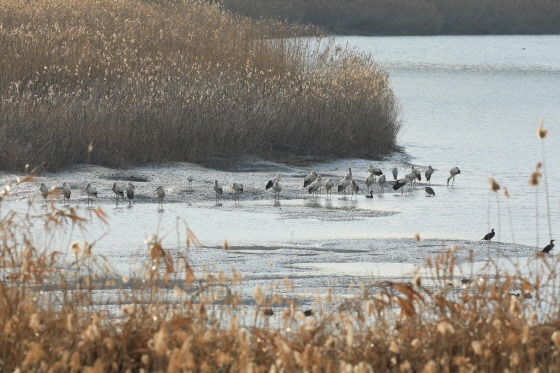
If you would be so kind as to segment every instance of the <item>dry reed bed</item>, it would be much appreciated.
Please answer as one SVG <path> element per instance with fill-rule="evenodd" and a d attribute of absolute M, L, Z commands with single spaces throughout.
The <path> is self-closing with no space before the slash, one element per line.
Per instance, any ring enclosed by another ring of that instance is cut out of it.
<path fill-rule="evenodd" d="M 349 156 L 381 154 L 393 150 L 400 125 L 395 97 L 389 87 L 387 74 L 374 63 L 371 57 L 335 47 L 328 41 L 321 50 L 309 50 L 310 39 L 292 37 L 316 35 L 313 29 L 270 21 L 252 21 L 233 16 L 216 5 L 194 0 L 133 2 L 126 0 L 62 0 L 46 1 L 0 0 L 0 112 L 0 161 L 3 169 L 21 170 L 25 164 L 42 165 L 52 171 L 79 162 L 90 162 L 110 166 L 122 166 L 145 162 L 178 161 L 203 162 L 214 156 L 234 157 L 249 154 L 271 157 L 292 153 Z"/>
<path fill-rule="evenodd" d="M 560 25 L 557 21 L 560 16 L 560 2 L 543 0 L 529 2 L 522 0 L 472 0 L 468 1 L 430 0 L 423 1 L 409 0 L 394 1 L 390 0 L 371 0 L 331 1 L 318 0 L 287 2 L 283 0 L 220 0 L 224 7 L 234 12 L 257 19 L 263 17 L 316 25 L 332 33 L 372 35 L 426 35 L 449 34 L 556 34 L 560 32 Z"/>
<path fill-rule="evenodd" d="M 558 301 L 558 256 L 539 255 L 529 259 L 530 275 L 524 275 L 521 267 L 508 274 L 495 267 L 496 276 L 474 277 L 472 282 L 457 287 L 457 264 L 453 249 L 428 260 L 431 274 L 424 279 L 417 277 L 409 283 L 384 282 L 361 285 L 361 295 L 340 303 L 330 298 L 318 299 L 312 316 L 304 317 L 293 298 L 255 288 L 251 310 L 257 310 L 249 322 L 246 300 L 241 299 L 234 290 L 243 280 L 238 272 L 195 275 L 190 266 L 188 247 L 199 244 L 193 232 L 187 230 L 184 250 L 172 255 L 156 235 L 146 242 L 146 255 L 137 280 L 123 278 L 124 288 L 115 280 L 102 281 L 114 276 L 106 262 L 95 255 L 95 244 L 73 242 L 68 249 L 37 246 L 28 227 L 42 225 L 52 234 L 69 227 L 84 228 L 94 220 L 105 221 L 103 210 L 95 209 L 90 219 L 74 208 L 57 209 L 51 200 L 43 216 L 3 210 L 0 223 L 0 370 L 49 372 L 194 371 L 214 372 L 227 371 L 267 372 L 272 371 L 392 371 L 396 372 L 483 371 L 557 372 L 560 368 L 560 309 Z M 98 294 L 103 288 L 112 290 L 105 307 Z M 57 291 L 40 291 L 45 285 L 57 284 Z M 272 307 L 276 312 L 268 317 L 264 311 Z M 289 294 L 291 285 L 286 279 L 283 285 Z M 487 265 L 492 268 L 497 264 L 490 260 Z M 1 197 L 9 195 L 7 188 Z M 521 297 L 509 295 L 512 291 Z M 175 294 L 171 303 L 169 294 Z"/>

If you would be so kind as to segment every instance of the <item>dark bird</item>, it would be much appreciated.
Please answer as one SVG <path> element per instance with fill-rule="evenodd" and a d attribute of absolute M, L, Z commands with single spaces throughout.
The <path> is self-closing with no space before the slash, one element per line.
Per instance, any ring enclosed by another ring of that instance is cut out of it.
<path fill-rule="evenodd" d="M 272 316 L 274 313 L 272 309 L 271 308 L 267 308 L 263 310 L 263 314 L 267 316 Z"/>
<path fill-rule="evenodd" d="M 429 196 L 435 196 L 435 194 L 434 190 L 430 187 L 425 187 L 425 191 L 428 197 Z"/>
<path fill-rule="evenodd" d="M 313 310 L 311 309 L 307 309 L 309 310 L 304 310 L 303 312 L 304 316 L 309 317 L 307 316 L 312 316 L 313 314 Z"/>
<path fill-rule="evenodd" d="M 550 240 L 550 244 L 546 245 L 544 249 L 541 251 L 545 253 L 550 253 L 550 252 L 554 247 L 555 245 L 552 243 L 556 240 Z"/>
<path fill-rule="evenodd" d="M 484 240 L 489 241 L 495 236 L 495 232 L 494 229 L 491 229 L 491 232 L 486 234 L 483 239 Z"/>

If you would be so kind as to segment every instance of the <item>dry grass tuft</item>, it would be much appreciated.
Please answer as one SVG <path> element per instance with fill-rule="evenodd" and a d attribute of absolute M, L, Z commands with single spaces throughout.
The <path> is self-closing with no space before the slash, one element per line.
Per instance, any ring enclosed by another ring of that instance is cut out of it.
<path fill-rule="evenodd" d="M 393 150 L 400 125 L 396 100 L 388 85 L 388 76 L 370 58 L 326 42 L 322 48 L 316 48 L 313 39 L 295 37 L 317 34 L 314 29 L 270 21 L 253 21 L 233 16 L 217 5 L 195 0 L 174 1 L 84 0 L 0 0 L 0 43 L 3 47 L 0 57 L 0 162 L 5 169 L 22 170 L 25 164 L 42 165 L 51 171 L 76 163 L 93 163 L 111 166 L 126 166 L 134 163 L 178 161 L 204 162 L 216 157 L 240 157 L 248 153 L 266 157 L 323 155 L 353 156 L 382 154 Z"/>

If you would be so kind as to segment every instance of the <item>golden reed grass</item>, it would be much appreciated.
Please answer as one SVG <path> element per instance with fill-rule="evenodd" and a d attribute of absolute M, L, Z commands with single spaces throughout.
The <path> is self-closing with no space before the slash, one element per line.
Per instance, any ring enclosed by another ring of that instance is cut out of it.
<path fill-rule="evenodd" d="M 264 17 L 315 25 L 323 28 L 331 33 L 353 35 L 384 35 L 491 34 L 559 34 L 560 25 L 557 21 L 560 16 L 560 2 L 542 0 L 530 2 L 523 0 L 473 0 L 467 1 L 451 0 L 426 0 L 422 1 L 410 0 L 358 0 L 336 1 L 313 0 L 288 2 L 281 0 L 219 0 L 225 8 L 237 13 L 257 19 Z"/>
<path fill-rule="evenodd" d="M 291 283 L 286 279 L 280 289 L 270 292 L 256 288 L 251 299 L 242 299 L 237 292 L 243 277 L 240 273 L 194 273 L 188 251 L 192 244 L 199 244 L 194 234 L 188 230 L 186 242 L 181 249 L 167 250 L 158 236 L 146 240 L 146 256 L 131 277 L 121 278 L 110 269 L 110 265 L 95 253 L 95 244 L 75 242 L 64 248 L 47 239 L 50 245 L 42 247 L 34 239 L 33 227 L 44 226 L 52 235 L 71 226 L 86 228 L 92 220 L 106 221 L 100 209 L 88 213 L 68 207 L 62 210 L 55 208 L 54 195 L 43 213 L 4 211 L 0 222 L 0 370 L 8 372 L 277 372 L 281 371 L 310 372 L 364 372 L 381 371 L 404 372 L 558 372 L 560 368 L 560 305 L 558 301 L 558 256 L 534 255 L 525 264 L 529 271 L 513 264 L 507 271 L 503 262 L 490 259 L 481 274 L 462 272 L 472 264 L 465 260 L 461 270 L 456 247 L 430 258 L 425 265 L 428 272 L 408 283 L 384 281 L 360 285 L 360 295 L 341 301 L 329 296 L 317 299 L 308 318 L 299 308 Z M 4 190 L 3 196 L 8 197 L 15 186 Z M 18 183 L 32 181 L 27 176 Z"/>
<path fill-rule="evenodd" d="M 0 0 L 0 148 L 0 162 L 4 169 L 21 170 L 25 164 L 44 165 L 46 169 L 55 170 L 81 161 L 111 166 L 126 166 L 134 163 L 178 161 L 204 162 L 213 157 L 240 157 L 251 154 L 272 158 L 289 155 L 358 156 L 382 154 L 393 150 L 400 125 L 396 100 L 388 84 L 388 75 L 369 57 L 324 41 L 322 49 L 313 48 L 314 39 L 297 37 L 318 35 L 312 27 L 293 26 L 273 21 L 253 21 L 229 14 L 217 5 L 195 0 L 174 1 L 84 0 Z"/>

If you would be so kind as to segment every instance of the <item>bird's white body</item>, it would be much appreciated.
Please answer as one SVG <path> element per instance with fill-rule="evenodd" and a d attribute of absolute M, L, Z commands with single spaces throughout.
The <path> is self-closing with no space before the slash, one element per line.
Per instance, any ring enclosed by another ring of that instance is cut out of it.
<path fill-rule="evenodd" d="M 386 182 L 386 177 L 383 173 L 378 179 L 378 183 L 380 187 L 381 191 L 384 191 L 384 186 Z"/>
<path fill-rule="evenodd" d="M 454 184 L 455 178 L 456 175 L 460 174 L 460 169 L 458 167 L 454 167 L 450 169 L 449 174 L 450 172 L 450 176 L 447 180 L 447 185 L 449 185 L 449 181 L 452 179 L 453 179 L 453 183 L 451 184 Z"/>
<path fill-rule="evenodd" d="M 273 190 L 275 194 L 275 199 L 279 199 L 279 195 L 282 190 L 282 188 L 278 179 L 277 181 L 275 181 L 272 187 Z"/>
<path fill-rule="evenodd" d="M 303 187 L 307 187 L 317 179 L 317 175 L 315 170 L 313 170 L 304 178 L 304 182 Z"/>
<path fill-rule="evenodd" d="M 371 188 L 375 181 L 375 175 L 372 173 L 371 173 L 367 176 L 366 181 L 366 187 L 369 189 L 367 190 L 371 190 Z"/>
<path fill-rule="evenodd" d="M 331 194 L 332 193 L 331 190 L 334 186 L 334 183 L 330 177 L 325 183 L 325 188 L 327 196 Z"/>
<path fill-rule="evenodd" d="M 62 188 L 64 199 L 64 200 L 68 200 L 68 204 L 70 199 L 71 193 L 71 188 L 67 182 L 64 182 Z"/>
<path fill-rule="evenodd" d="M 338 193 L 342 193 L 341 192 L 345 194 L 346 193 L 346 189 L 350 186 L 351 182 L 350 176 L 348 174 L 338 182 Z"/>
<path fill-rule="evenodd" d="M 125 191 L 128 199 L 130 204 L 133 198 L 134 198 L 134 194 L 135 188 L 132 184 L 131 182 L 128 182 L 125 188 Z"/>
<path fill-rule="evenodd" d="M 193 174 L 188 174 L 187 176 L 187 180 L 189 184 L 189 189 L 192 189 L 192 182 L 194 179 L 192 175 Z"/>

